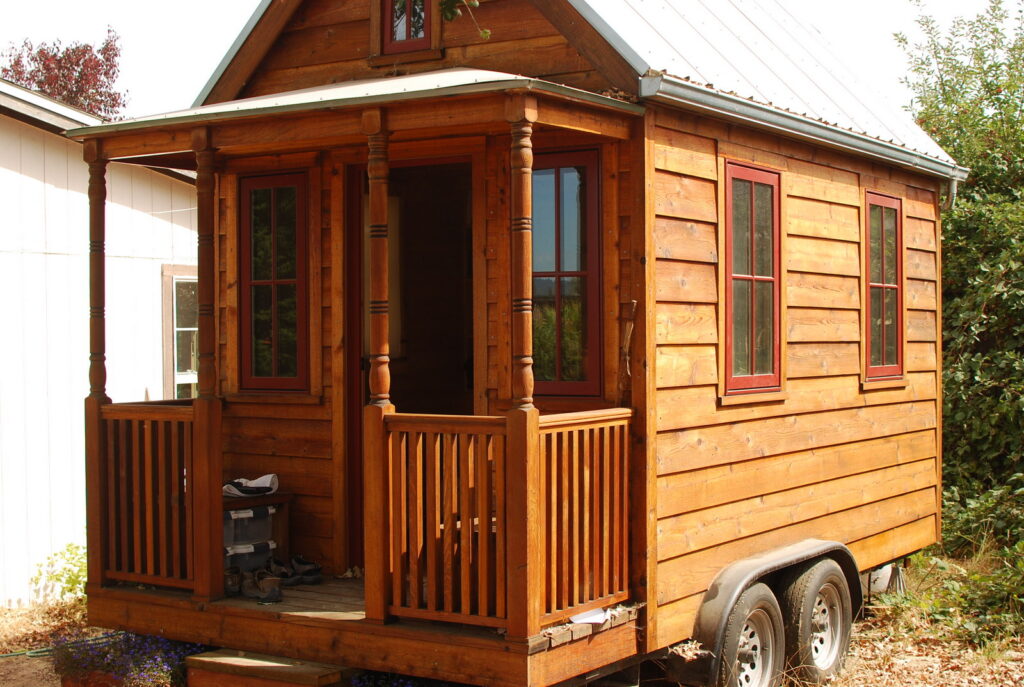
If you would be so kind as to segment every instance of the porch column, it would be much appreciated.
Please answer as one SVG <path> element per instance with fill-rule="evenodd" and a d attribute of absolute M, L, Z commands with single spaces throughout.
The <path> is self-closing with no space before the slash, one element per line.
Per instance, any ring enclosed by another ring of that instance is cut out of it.
<path fill-rule="evenodd" d="M 221 444 L 221 403 L 216 392 L 217 377 L 215 351 L 215 269 L 214 246 L 215 218 L 215 159 L 208 128 L 199 128 L 192 131 L 192 144 L 197 166 L 196 188 L 197 192 L 198 302 L 198 397 L 193 402 L 193 461 L 192 522 L 194 597 L 198 602 L 223 597 L 222 485 L 223 479 Z"/>
<path fill-rule="evenodd" d="M 543 552 L 535 536 L 539 528 L 540 460 L 539 412 L 533 404 L 534 381 L 532 351 L 532 170 L 533 166 L 532 125 L 537 119 L 537 100 L 529 95 L 510 95 L 506 105 L 506 115 L 511 127 L 511 289 L 512 311 L 512 407 L 507 414 L 508 465 L 507 469 L 508 565 L 508 639 L 524 640 L 539 633 L 540 629 Z"/>
<path fill-rule="evenodd" d="M 388 134 L 384 113 L 380 108 L 363 111 L 362 130 L 368 139 L 370 290 L 370 362 L 369 381 L 370 403 L 364 410 L 363 448 L 364 496 L 364 558 L 365 620 L 384 623 L 388 618 L 388 608 L 391 602 L 391 590 L 389 546 L 391 535 L 388 528 L 388 455 L 385 437 L 385 416 L 394 412 L 390 397 L 389 345 L 388 202 Z"/>
<path fill-rule="evenodd" d="M 104 535 L 103 490 L 106 484 L 101 407 L 111 402 L 106 393 L 105 342 L 105 202 L 107 197 L 105 178 L 107 162 L 103 155 L 101 140 L 89 140 L 84 143 L 84 160 L 88 165 L 89 174 L 87 194 L 89 206 L 89 339 L 90 346 L 89 367 L 90 392 L 85 401 L 86 496 L 87 518 L 87 592 L 98 588 L 104 584 Z"/>

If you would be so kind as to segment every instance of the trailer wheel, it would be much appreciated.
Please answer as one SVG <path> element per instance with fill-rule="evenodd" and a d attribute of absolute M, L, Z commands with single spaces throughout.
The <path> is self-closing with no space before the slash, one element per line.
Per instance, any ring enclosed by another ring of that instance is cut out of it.
<path fill-rule="evenodd" d="M 759 582 L 744 591 L 729 614 L 722 649 L 722 658 L 716 687 L 775 687 L 780 681 L 784 663 L 784 644 L 783 619 L 779 604 L 770 588 Z"/>
<path fill-rule="evenodd" d="M 852 622 L 852 610 L 850 593 L 845 575 L 839 565 L 829 557 L 801 569 L 786 584 L 781 600 L 785 626 L 787 663 L 801 682 L 813 685 L 824 684 L 841 670 L 850 641 Z"/>

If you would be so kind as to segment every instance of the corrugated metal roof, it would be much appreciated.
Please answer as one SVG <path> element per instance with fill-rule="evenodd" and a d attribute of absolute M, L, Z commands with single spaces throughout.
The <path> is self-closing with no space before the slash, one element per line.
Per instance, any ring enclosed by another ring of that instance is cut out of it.
<path fill-rule="evenodd" d="M 877 92 L 831 52 L 825 37 L 789 12 L 780 0 L 568 0 L 641 75 L 651 72 L 662 72 L 716 92 L 733 95 L 792 114 L 912 150 L 942 162 L 953 164 L 953 159 L 919 128 L 911 114 L 880 99 Z"/>
<path fill-rule="evenodd" d="M 213 121 L 275 113 L 307 111 L 440 96 L 490 92 L 521 88 L 561 95 L 637 114 L 644 112 L 641 107 L 589 92 L 528 77 L 493 71 L 465 68 L 453 68 L 402 76 L 360 80 L 213 104 L 179 111 L 114 122 L 106 125 L 76 129 L 66 132 L 72 137 L 144 128 L 160 123 L 173 124 L 202 121 Z"/>

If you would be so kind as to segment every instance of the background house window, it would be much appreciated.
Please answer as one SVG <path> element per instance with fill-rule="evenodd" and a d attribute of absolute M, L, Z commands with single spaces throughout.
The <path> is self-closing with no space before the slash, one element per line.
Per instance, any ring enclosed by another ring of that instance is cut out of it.
<path fill-rule="evenodd" d="M 167 399 L 186 399 L 198 396 L 198 326 L 197 271 L 195 265 L 162 265 L 163 334 L 164 347 L 163 364 L 163 397 Z"/>
<path fill-rule="evenodd" d="M 902 308 L 901 267 L 902 245 L 901 204 L 899 199 L 872 193 L 867 193 L 867 230 L 868 234 L 867 259 L 869 280 L 868 289 L 866 349 L 867 353 L 867 374 L 869 378 L 902 376 Z"/>
<path fill-rule="evenodd" d="M 429 0 L 383 0 L 382 27 L 384 32 L 383 51 L 386 54 L 431 48 L 431 13 Z"/>
<path fill-rule="evenodd" d="M 537 155 L 533 175 L 533 357 L 537 394 L 597 395 L 600 391 L 600 323 L 599 232 L 597 155 L 593 152 Z"/>
<path fill-rule="evenodd" d="M 241 387 L 250 390 L 302 390 L 308 386 L 308 340 L 306 264 L 307 260 L 306 224 L 306 176 L 300 173 L 248 178 L 241 180 L 240 297 Z"/>
<path fill-rule="evenodd" d="M 745 393 L 778 389 L 780 385 L 780 285 L 779 278 L 780 252 L 779 177 L 777 173 L 736 164 L 728 164 L 726 168 L 726 383 L 726 393 Z"/>

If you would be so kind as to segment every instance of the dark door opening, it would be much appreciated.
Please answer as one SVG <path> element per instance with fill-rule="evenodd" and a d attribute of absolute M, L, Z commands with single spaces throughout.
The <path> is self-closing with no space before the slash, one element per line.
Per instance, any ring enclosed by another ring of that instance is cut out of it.
<path fill-rule="evenodd" d="M 445 414 L 473 414 L 472 168 L 469 162 L 425 165 L 392 166 L 389 176 L 389 293 L 391 400 L 398 412 Z M 369 263 L 367 214 L 368 200 L 365 168 L 354 168 L 350 172 L 347 229 L 346 366 L 349 380 L 347 422 L 349 454 L 347 460 L 349 492 L 348 497 L 349 565 L 362 565 L 362 410 L 369 398 L 367 375 L 369 347 L 368 309 L 369 295 Z"/>

